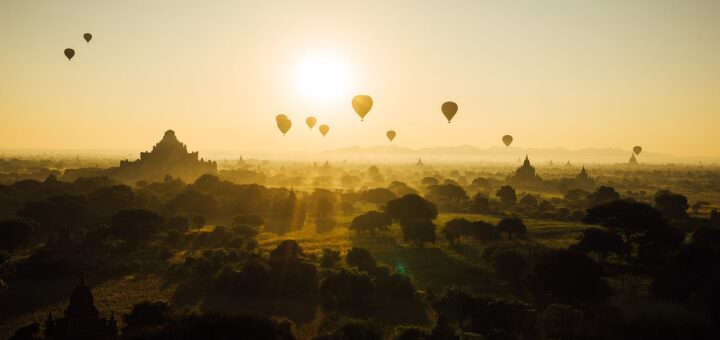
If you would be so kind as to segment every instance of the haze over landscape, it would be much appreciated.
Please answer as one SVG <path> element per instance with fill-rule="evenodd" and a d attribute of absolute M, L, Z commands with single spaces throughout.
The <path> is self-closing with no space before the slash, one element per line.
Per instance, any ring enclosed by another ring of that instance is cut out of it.
<path fill-rule="evenodd" d="M 637 340 L 714 340 L 720 338 L 720 106 L 720 0 L 398 0 L 338 1 L 316 0 L 2 0 L 0 10 L 0 340 Z"/>

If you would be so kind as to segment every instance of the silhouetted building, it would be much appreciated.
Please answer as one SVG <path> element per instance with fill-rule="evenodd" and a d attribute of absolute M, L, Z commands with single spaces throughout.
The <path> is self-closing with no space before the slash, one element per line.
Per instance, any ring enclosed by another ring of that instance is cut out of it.
<path fill-rule="evenodd" d="M 217 163 L 213 161 L 207 161 L 199 157 L 198 152 L 188 152 L 187 146 L 178 140 L 173 130 L 167 130 L 161 141 L 156 144 L 150 152 L 141 152 L 139 160 L 134 161 L 122 160 L 119 168 L 114 168 L 110 169 L 111 176 L 134 181 L 143 179 L 146 180 L 161 180 L 167 175 L 182 179 L 186 181 L 192 181 L 205 174 L 213 174 L 217 173 Z"/>
<path fill-rule="evenodd" d="M 508 182 L 519 184 L 529 184 L 538 183 L 543 180 L 536 174 L 535 168 L 531 164 L 526 154 L 526 156 L 523 165 L 516 170 L 514 175 L 513 175 L 508 178 Z"/>
<path fill-rule="evenodd" d="M 576 180 L 580 182 L 592 182 L 594 181 L 588 174 L 584 166 L 583 166 L 580 173 L 577 175 Z"/>
<path fill-rule="evenodd" d="M 81 276 L 78 284 L 72 292 L 68 306 L 64 313 L 64 317 L 59 319 L 54 319 L 52 313 L 50 312 L 45 323 L 45 339 L 52 340 L 60 340 L 71 339 L 75 340 L 92 339 L 116 339 L 118 330 L 113 312 L 108 319 L 100 317 L 100 313 L 94 304 L 94 299 L 91 290 L 85 282 L 84 276 Z"/>
<path fill-rule="evenodd" d="M 583 166 L 579 174 L 574 178 L 568 178 L 560 179 L 559 183 L 559 187 L 564 191 L 571 189 L 575 189 L 592 190 L 596 187 L 595 179 L 591 177 Z"/>
<path fill-rule="evenodd" d="M 637 165 L 638 163 L 637 158 L 636 160 L 635 154 L 632 154 L 630 159 L 629 160 L 628 164 L 631 165 Z"/>
<path fill-rule="evenodd" d="M 424 165 L 421 158 L 419 158 L 416 164 L 416 166 L 422 166 Z"/>

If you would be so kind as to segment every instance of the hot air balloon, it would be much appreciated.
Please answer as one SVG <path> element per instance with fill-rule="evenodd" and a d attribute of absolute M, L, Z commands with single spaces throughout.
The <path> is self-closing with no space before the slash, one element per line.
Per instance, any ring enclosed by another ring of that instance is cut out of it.
<path fill-rule="evenodd" d="M 510 135 L 504 135 L 502 138 L 503 143 L 507 146 L 505 147 L 509 147 L 509 146 L 512 142 L 513 141 L 513 137 Z"/>
<path fill-rule="evenodd" d="M 640 146 L 634 146 L 633 148 L 633 152 L 637 155 L 639 155 L 642 151 L 642 147 Z"/>
<path fill-rule="evenodd" d="M 70 60 L 74 57 L 75 53 L 74 49 L 68 48 L 64 50 L 64 55 Z"/>
<path fill-rule="evenodd" d="M 83 36 L 86 42 L 89 43 L 92 39 L 92 34 L 88 33 L 85 33 Z"/>
<path fill-rule="evenodd" d="M 312 129 L 315 125 L 317 121 L 316 117 L 310 116 L 306 118 L 306 123 L 309 128 Z"/>
<path fill-rule="evenodd" d="M 329 126 L 325 124 L 319 126 L 319 130 L 324 137 L 329 131 Z"/>
<path fill-rule="evenodd" d="M 373 105 L 373 101 L 371 97 L 367 95 L 358 95 L 353 97 L 352 104 L 353 108 L 358 115 L 361 119 L 362 122 L 365 117 L 372 107 Z"/>
<path fill-rule="evenodd" d="M 442 104 L 441 108 L 444 115 L 447 119 L 449 124 L 450 123 L 453 117 L 454 117 L 458 110 L 458 106 L 455 102 L 449 101 Z"/>
<path fill-rule="evenodd" d="M 396 136 L 396 132 L 393 130 L 388 130 L 386 134 L 387 138 L 392 142 Z"/>
<path fill-rule="evenodd" d="M 276 121 L 278 128 L 283 134 L 284 135 L 288 132 L 292 125 L 292 122 L 288 119 L 286 115 L 282 114 L 280 114 L 276 116 Z"/>

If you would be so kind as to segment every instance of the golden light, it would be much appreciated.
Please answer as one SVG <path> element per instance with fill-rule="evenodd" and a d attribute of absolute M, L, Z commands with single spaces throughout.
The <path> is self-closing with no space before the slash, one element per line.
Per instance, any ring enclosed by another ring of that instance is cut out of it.
<path fill-rule="evenodd" d="M 307 55 L 296 67 L 295 78 L 296 85 L 301 94 L 305 97 L 313 101 L 326 103 L 332 101 L 345 94 L 348 87 L 349 79 L 349 71 L 347 66 L 340 57 L 332 53 L 325 52 L 321 53 Z"/>

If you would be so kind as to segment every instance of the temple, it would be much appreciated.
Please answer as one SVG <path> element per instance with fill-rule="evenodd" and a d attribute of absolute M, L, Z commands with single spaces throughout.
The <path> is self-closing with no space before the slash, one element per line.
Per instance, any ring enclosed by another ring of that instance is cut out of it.
<path fill-rule="evenodd" d="M 112 312 L 109 318 L 101 318 L 98 310 L 94 304 L 94 299 L 91 290 L 85 280 L 84 276 L 81 277 L 78 284 L 73 291 L 67 308 L 64 313 L 64 318 L 54 319 L 52 313 L 50 312 L 45 322 L 45 339 L 59 340 L 72 339 L 116 339 L 118 331 L 117 323 Z"/>
<path fill-rule="evenodd" d="M 523 165 L 516 170 L 514 175 L 513 175 L 508 178 L 508 182 L 516 184 L 533 184 L 538 183 L 543 181 L 536 173 L 535 168 L 531 164 L 527 155 L 526 156 Z"/>
<path fill-rule="evenodd" d="M 187 146 L 179 141 L 172 129 L 165 132 L 161 141 L 156 144 L 150 152 L 141 152 L 139 160 L 131 161 L 127 160 L 121 161 L 119 168 L 110 168 L 111 176 L 120 178 L 126 180 L 147 180 L 158 181 L 164 178 L 168 175 L 188 181 L 192 181 L 205 174 L 215 174 L 217 171 L 217 163 L 213 161 L 207 161 L 199 157 L 198 152 L 188 152 Z"/>

